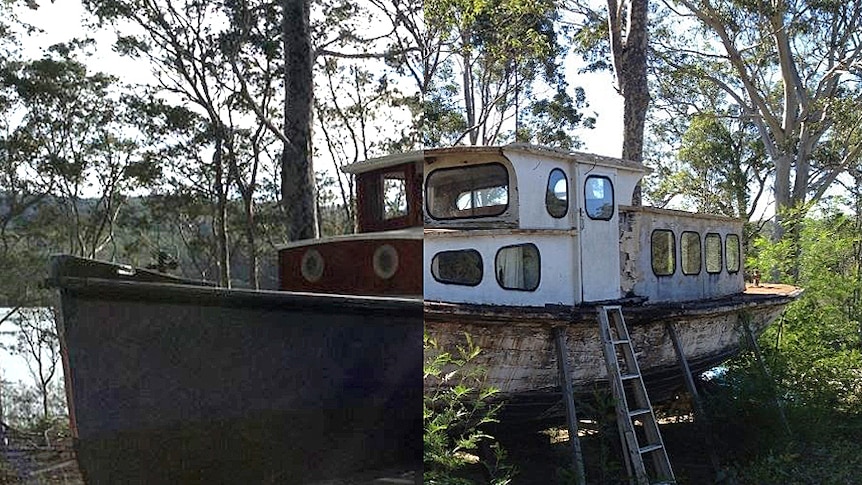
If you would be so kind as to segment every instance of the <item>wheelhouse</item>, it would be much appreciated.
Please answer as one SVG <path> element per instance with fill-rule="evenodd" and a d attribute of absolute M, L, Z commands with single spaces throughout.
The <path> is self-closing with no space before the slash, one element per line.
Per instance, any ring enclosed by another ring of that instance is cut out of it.
<path fill-rule="evenodd" d="M 421 152 L 412 152 L 357 163 L 346 167 L 345 172 L 356 175 L 357 197 L 357 233 L 295 242 L 279 247 L 279 280 L 281 290 L 359 295 L 422 296 L 422 277 L 419 269 L 422 259 L 422 228 L 421 187 L 423 160 Z"/>

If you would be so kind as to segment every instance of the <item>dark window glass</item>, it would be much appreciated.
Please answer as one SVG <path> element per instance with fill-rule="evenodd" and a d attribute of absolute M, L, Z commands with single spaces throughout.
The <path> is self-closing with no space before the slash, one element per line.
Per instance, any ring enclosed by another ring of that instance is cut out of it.
<path fill-rule="evenodd" d="M 432 260 L 432 274 L 435 279 L 441 283 L 471 286 L 477 285 L 481 282 L 483 275 L 483 267 L 481 255 L 478 251 L 470 249 L 464 250 L 445 251 L 435 254 Z"/>
<path fill-rule="evenodd" d="M 712 274 L 720 273 L 722 269 L 722 255 L 721 238 L 719 234 L 714 233 L 706 234 L 705 241 L 706 271 Z"/>
<path fill-rule="evenodd" d="M 496 274 L 499 285 L 505 289 L 532 291 L 538 287 L 540 279 L 540 257 L 538 248 L 533 244 L 524 244 L 503 247 L 499 250 L 495 259 Z"/>
<path fill-rule="evenodd" d="M 546 207 L 549 214 L 555 218 L 561 218 L 566 215 L 568 208 L 568 182 L 565 173 L 559 169 L 554 169 L 550 172 L 546 194 Z"/>
<path fill-rule="evenodd" d="M 740 253 L 741 253 L 739 236 L 735 234 L 727 234 L 725 242 L 726 265 L 728 272 L 735 273 L 739 271 L 741 264 L 741 260 Z"/>
<path fill-rule="evenodd" d="M 681 267 L 683 274 L 690 275 L 695 275 L 700 274 L 702 262 L 701 239 L 699 234 L 695 232 L 683 232 L 681 236 Z"/>
<path fill-rule="evenodd" d="M 614 214 L 614 191 L 612 182 L 609 178 L 602 176 L 588 176 L 585 182 L 585 209 L 587 214 L 591 219 L 600 220 L 610 220 Z"/>
<path fill-rule="evenodd" d="M 654 230 L 651 236 L 651 254 L 652 266 L 654 273 L 658 276 L 667 276 L 672 275 L 675 271 L 675 237 L 671 230 Z"/>
<path fill-rule="evenodd" d="M 502 164 L 493 163 L 452 168 L 439 169 L 431 172 L 427 178 L 426 187 L 427 208 L 430 216 L 436 219 L 448 219 L 496 216 L 506 211 L 509 199 L 509 179 L 508 172 Z"/>

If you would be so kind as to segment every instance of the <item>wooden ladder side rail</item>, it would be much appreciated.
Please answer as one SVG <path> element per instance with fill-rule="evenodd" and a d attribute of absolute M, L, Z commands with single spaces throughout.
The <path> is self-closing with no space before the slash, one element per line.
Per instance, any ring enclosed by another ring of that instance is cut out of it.
<path fill-rule="evenodd" d="M 631 462 L 630 471 L 634 470 L 634 477 L 639 485 L 648 485 L 649 481 L 642 456 L 649 454 L 655 471 L 665 483 L 675 483 L 673 472 L 649 398 L 620 306 L 603 306 L 598 309 L 598 317 L 609 378 L 616 402 L 618 425 Z M 634 427 L 635 418 L 642 423 L 646 442 L 642 447 L 638 442 Z M 631 410 L 625 391 L 624 381 L 630 381 L 632 394 L 637 409 Z M 621 353 L 625 368 L 625 374 L 620 370 L 618 348 Z"/>
<path fill-rule="evenodd" d="M 679 365 L 683 375 L 685 384 L 694 405 L 694 410 L 695 424 L 700 430 L 705 437 L 706 444 L 709 450 L 710 461 L 714 471 L 718 475 L 721 471 L 720 460 L 719 460 L 713 438 L 713 430 L 712 425 L 703 405 L 703 402 L 697 389 L 683 349 L 676 332 L 674 323 L 669 321 L 664 324 L 671 341 L 678 360 Z"/>
<path fill-rule="evenodd" d="M 575 474 L 577 485 L 586 485 L 583 454 L 579 437 L 578 423 L 574 400 L 572 382 L 568 364 L 568 352 L 565 340 L 565 330 L 562 326 L 553 327 L 553 335 L 555 343 L 559 377 L 566 411 L 567 424 L 572 455 L 572 464 Z"/>
<path fill-rule="evenodd" d="M 792 432 L 785 411 L 784 405 L 778 395 L 777 387 L 765 362 L 753 331 L 750 325 L 750 315 L 744 313 L 740 315 L 740 322 L 743 328 L 743 332 L 749 345 L 753 351 L 761 372 L 763 376 L 769 384 L 773 399 L 783 425 L 784 429 L 788 436 L 792 436 Z"/>

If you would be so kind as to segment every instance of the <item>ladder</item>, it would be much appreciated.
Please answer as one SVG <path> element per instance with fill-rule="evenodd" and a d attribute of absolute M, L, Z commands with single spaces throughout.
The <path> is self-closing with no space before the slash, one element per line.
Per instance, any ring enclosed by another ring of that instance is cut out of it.
<path fill-rule="evenodd" d="M 620 306 L 600 306 L 598 310 L 598 319 L 608 375 L 616 405 L 617 423 L 624 450 L 628 457 L 625 461 L 629 474 L 638 485 L 647 485 L 651 483 L 676 483 L 668 457 L 643 380 Z M 645 463 L 644 456 L 650 457 L 648 463 L 652 465 L 649 474 Z M 638 421 L 642 426 L 635 426 Z"/>

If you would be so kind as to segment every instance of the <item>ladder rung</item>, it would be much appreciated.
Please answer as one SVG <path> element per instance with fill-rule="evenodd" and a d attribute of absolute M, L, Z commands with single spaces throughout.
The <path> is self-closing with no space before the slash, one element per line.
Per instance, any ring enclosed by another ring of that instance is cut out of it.
<path fill-rule="evenodd" d="M 630 343 L 628 339 L 618 339 L 616 340 L 612 340 L 612 342 L 614 345 L 618 345 Z"/>
<path fill-rule="evenodd" d="M 622 374 L 621 377 L 622 380 L 630 380 L 639 378 L 641 376 L 638 374 Z"/>
<path fill-rule="evenodd" d="M 629 416 L 632 417 L 649 414 L 651 410 L 647 408 L 643 408 L 639 409 L 636 409 L 629 412 Z"/>
<path fill-rule="evenodd" d="M 644 454 L 659 450 L 663 448 L 663 444 L 651 444 L 653 445 L 648 445 L 639 449 L 640 454 Z"/>

